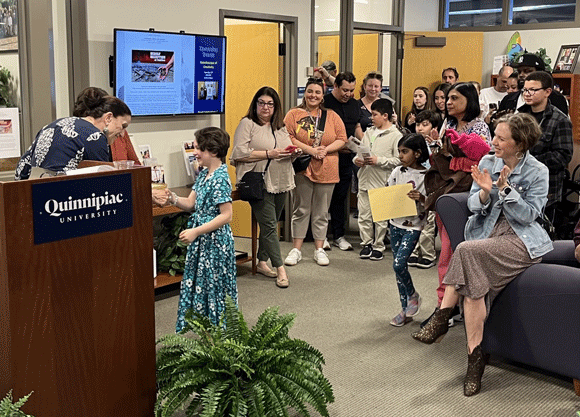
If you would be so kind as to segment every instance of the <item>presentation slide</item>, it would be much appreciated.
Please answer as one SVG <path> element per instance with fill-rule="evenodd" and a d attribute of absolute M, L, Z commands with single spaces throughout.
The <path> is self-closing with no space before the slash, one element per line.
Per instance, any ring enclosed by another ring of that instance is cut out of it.
<path fill-rule="evenodd" d="M 115 95 L 127 103 L 134 116 L 191 114 L 202 113 L 220 113 L 224 111 L 225 43 L 225 37 L 203 36 L 188 34 L 115 29 Z"/>

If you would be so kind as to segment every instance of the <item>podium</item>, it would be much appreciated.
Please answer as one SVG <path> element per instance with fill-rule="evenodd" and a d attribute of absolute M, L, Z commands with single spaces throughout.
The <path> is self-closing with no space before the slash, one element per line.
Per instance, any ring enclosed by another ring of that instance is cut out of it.
<path fill-rule="evenodd" d="M 152 416 L 156 397 L 155 364 L 155 346 L 151 180 L 150 168 L 142 168 L 0 183 L 0 398 L 12 388 L 15 399 L 35 391 L 23 408 L 26 413 L 41 417 L 113 417 Z"/>

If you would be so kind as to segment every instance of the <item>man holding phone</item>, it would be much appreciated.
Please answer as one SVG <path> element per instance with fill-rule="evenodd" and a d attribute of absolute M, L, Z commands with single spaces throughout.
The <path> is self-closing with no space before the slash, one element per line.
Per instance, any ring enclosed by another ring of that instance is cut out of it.
<path fill-rule="evenodd" d="M 503 66 L 500 70 L 498 76 L 497 81 L 495 86 L 487 88 L 481 90 L 479 98 L 480 99 L 481 117 L 489 124 L 493 112 L 497 110 L 499 104 L 503 98 L 507 95 L 508 79 L 513 72 L 513 68 L 509 66 Z"/>

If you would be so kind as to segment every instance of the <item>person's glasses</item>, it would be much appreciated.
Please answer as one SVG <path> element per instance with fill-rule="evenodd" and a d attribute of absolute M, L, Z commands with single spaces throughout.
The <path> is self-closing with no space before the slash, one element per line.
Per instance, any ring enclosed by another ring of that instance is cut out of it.
<path fill-rule="evenodd" d="M 262 107 L 266 107 L 271 109 L 274 108 L 275 105 L 274 102 L 265 102 L 261 100 L 258 100 L 257 102 L 258 106 Z"/>
<path fill-rule="evenodd" d="M 524 88 L 521 90 L 523 94 L 528 94 L 531 96 L 533 96 L 536 92 L 540 90 L 544 90 L 544 88 L 534 88 L 526 89 L 528 88 Z"/>

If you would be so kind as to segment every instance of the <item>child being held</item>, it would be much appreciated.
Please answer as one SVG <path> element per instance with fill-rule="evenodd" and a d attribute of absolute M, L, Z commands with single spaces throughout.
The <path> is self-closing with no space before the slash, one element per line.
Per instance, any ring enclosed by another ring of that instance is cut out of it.
<path fill-rule="evenodd" d="M 369 190 L 386 186 L 389 176 L 394 168 L 400 164 L 397 146 L 398 142 L 402 135 L 393 122 L 393 110 L 392 103 L 387 99 L 378 99 L 372 103 L 371 108 L 373 126 L 367 129 L 362 140 L 357 153 L 353 160 L 354 164 L 360 168 L 357 175 L 359 183 L 358 187 L 358 224 L 360 232 L 362 250 L 359 255 L 361 259 L 382 260 L 385 248 L 384 242 L 388 227 L 388 221 L 373 222 L 368 193 Z"/>
<path fill-rule="evenodd" d="M 428 151 L 425 139 L 419 134 L 407 134 L 398 142 L 399 158 L 402 165 L 395 168 L 388 179 L 388 186 L 409 183 L 413 185 L 413 189 L 408 193 L 408 197 L 416 201 L 417 215 L 390 219 L 390 236 L 393 255 L 393 267 L 399 292 L 402 308 L 401 312 L 390 321 L 391 325 L 398 327 L 405 325 L 419 312 L 421 301 L 419 294 L 415 289 L 408 268 L 408 259 L 414 249 L 426 220 L 426 214 L 424 209 L 425 195 L 424 179 L 426 170 L 423 164 L 428 158 Z"/>
<path fill-rule="evenodd" d="M 436 225 L 435 224 L 435 213 L 430 211 L 427 217 L 427 221 L 422 231 L 418 242 L 412 254 L 407 261 L 409 266 L 425 269 L 435 266 L 437 256 L 435 248 Z M 438 132 L 442 125 L 442 119 L 438 112 L 430 110 L 425 110 L 416 115 L 416 132 L 422 135 L 429 145 L 434 141 L 431 135 L 432 131 Z M 430 164 L 426 160 L 425 166 L 430 169 Z"/>

